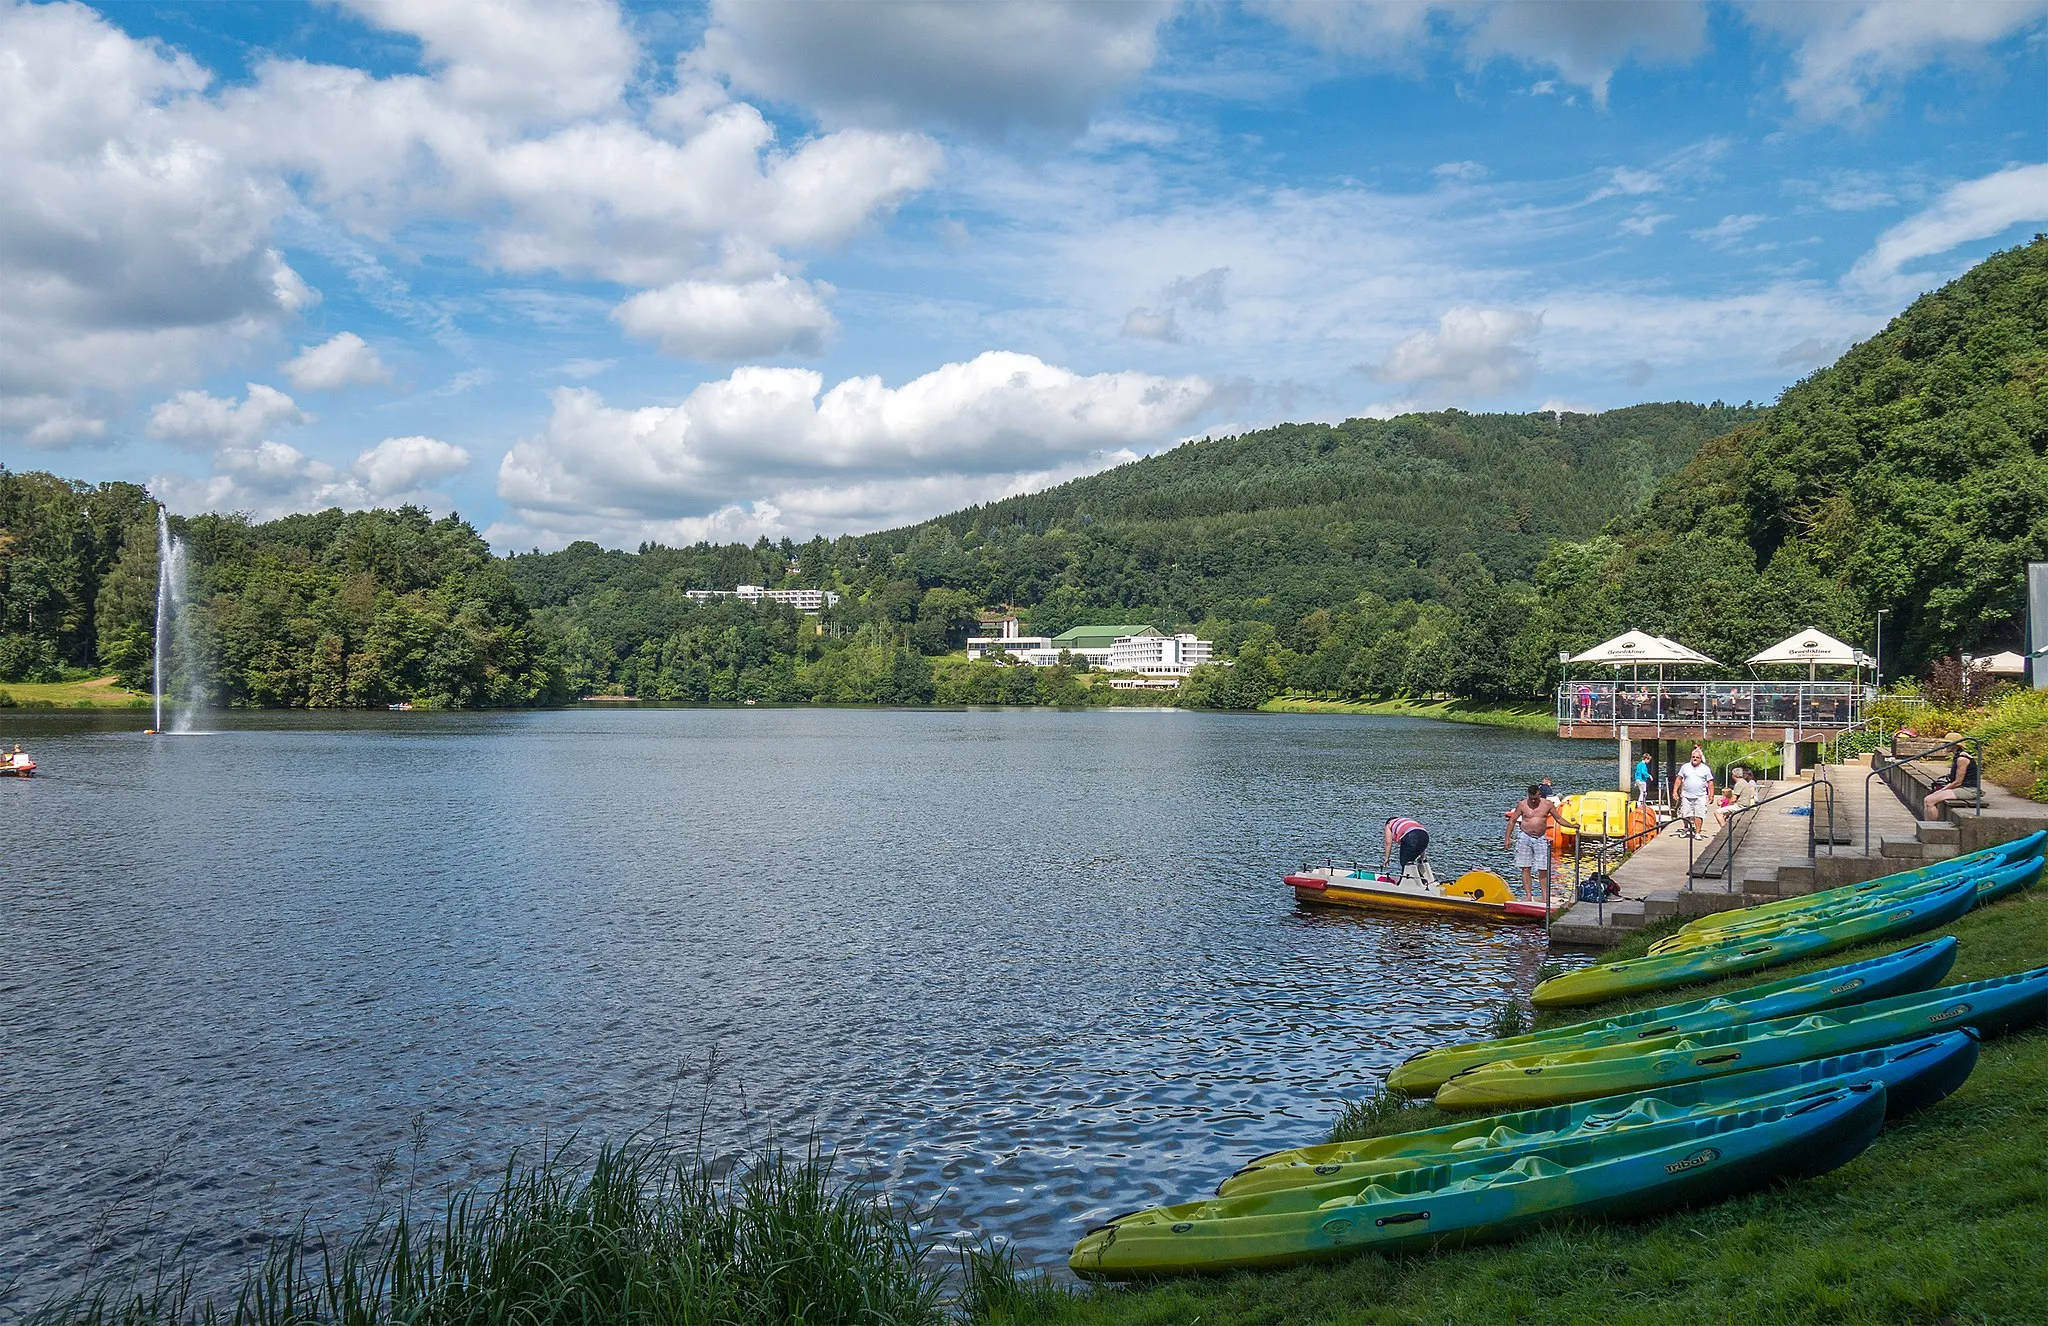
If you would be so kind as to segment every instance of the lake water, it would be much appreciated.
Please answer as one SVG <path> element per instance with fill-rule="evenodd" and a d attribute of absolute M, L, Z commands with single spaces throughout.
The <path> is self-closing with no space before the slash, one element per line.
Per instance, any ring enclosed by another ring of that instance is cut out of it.
<path fill-rule="evenodd" d="M 1548 772 L 1564 790 L 1604 784 L 1609 748 L 1481 728 L 1372 717 L 1117 711 L 587 708 L 522 714 L 226 715 L 209 735 L 149 739 L 140 716 L 5 715 L 2 736 L 28 744 L 47 777 L 0 781 L 0 1279 L 18 1308 L 93 1267 L 187 1243 L 210 1277 L 226 1276 L 300 1216 L 351 1228 L 393 1190 L 485 1178 L 513 1147 L 650 1129 L 673 1107 L 720 1145 L 817 1135 L 848 1173 L 928 1208 L 931 1231 L 988 1231 L 1015 1241 L 1029 1263 L 1054 1267 L 1089 1223 L 1137 1207 L 1201 1195 L 1252 1154 L 1320 1139 L 1335 1112 L 1413 1050 L 1479 1029 L 1504 993 L 1529 989 L 1546 955 L 1542 929 L 1299 910 L 1278 877 L 1313 855 L 1371 855 L 1386 815 L 1411 812 L 1431 827 L 1438 873 L 1505 864 L 1500 817 L 1524 784 Z"/>

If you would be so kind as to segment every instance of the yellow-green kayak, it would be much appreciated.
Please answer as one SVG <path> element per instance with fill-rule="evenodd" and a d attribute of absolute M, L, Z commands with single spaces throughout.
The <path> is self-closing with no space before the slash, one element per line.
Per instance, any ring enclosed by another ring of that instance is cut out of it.
<path fill-rule="evenodd" d="M 1510 1037 L 1445 1046 L 1419 1053 L 1395 1068 L 1386 1081 L 1388 1089 L 1407 1096 L 1428 1096 L 1455 1074 L 1491 1061 L 1642 1042 L 1655 1038 L 1790 1015 L 1926 989 L 1943 979 L 1955 960 L 1956 940 L 1946 937 L 1880 956 L 1766 983 L 1713 998 L 1651 1008 Z"/>
<path fill-rule="evenodd" d="M 1975 881 L 1967 876 L 1936 892 L 1901 901 L 1897 906 L 1800 927 L 1774 931 L 1754 939 L 1585 967 L 1541 982 L 1532 993 L 1532 1003 L 1539 1008 L 1575 1006 L 1758 971 L 1804 957 L 1824 955 L 1857 944 L 1910 934 L 1952 921 L 1969 909 L 1975 899 Z"/>

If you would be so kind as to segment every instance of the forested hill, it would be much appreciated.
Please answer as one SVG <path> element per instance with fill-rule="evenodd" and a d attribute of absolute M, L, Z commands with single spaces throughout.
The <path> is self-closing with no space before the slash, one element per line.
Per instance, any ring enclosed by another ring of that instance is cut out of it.
<path fill-rule="evenodd" d="M 1960 651 L 2019 647 L 2026 561 L 2048 559 L 2048 236 L 2032 243 L 1994 255 L 1948 285 L 1919 298 L 1878 334 L 1788 390 L 1761 418 L 1711 443 L 1661 487 L 1612 556 L 1584 556 L 1566 581 L 1601 616 L 1700 640 L 1737 659 L 1761 642 L 1731 604 L 1808 603 L 1820 624 L 1867 644 L 1875 609 L 1886 608 L 1885 652 L 1902 673 Z"/>
<path fill-rule="evenodd" d="M 1455 411 L 1335 424 L 1292 424 L 1202 441 L 1037 493 L 975 507 L 867 540 L 901 556 L 922 578 L 941 578 L 989 597 L 1035 607 L 1034 624 L 1058 629 L 1074 621 L 1151 614 L 1185 621 L 1245 616 L 1274 620 L 1346 601 L 1364 590 L 1395 598 L 1438 598 L 1447 579 L 1470 578 L 1467 554 L 1496 579 L 1527 579 L 1555 539 L 1588 537 L 1617 517 L 1635 513 L 1663 479 L 1691 459 L 1705 441 L 1758 416 L 1755 408 L 1672 403 L 1585 414 L 1473 415 Z"/>

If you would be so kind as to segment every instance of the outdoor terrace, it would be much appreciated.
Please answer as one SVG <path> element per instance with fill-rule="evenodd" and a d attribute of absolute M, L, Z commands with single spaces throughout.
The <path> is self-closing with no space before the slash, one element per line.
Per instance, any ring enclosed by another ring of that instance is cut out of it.
<path fill-rule="evenodd" d="M 1852 682 L 1646 681 L 1567 681 L 1557 691 L 1556 713 L 1560 737 L 1614 739 L 1625 726 L 1632 740 L 1684 738 L 1812 741 L 1827 738 L 1862 723 L 1865 706 L 1875 697 L 1870 688 Z"/>

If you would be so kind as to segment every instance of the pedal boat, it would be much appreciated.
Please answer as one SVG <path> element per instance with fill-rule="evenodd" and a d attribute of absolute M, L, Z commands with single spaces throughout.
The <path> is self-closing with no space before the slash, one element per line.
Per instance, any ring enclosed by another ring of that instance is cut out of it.
<path fill-rule="evenodd" d="M 29 778 L 35 774 L 37 766 L 33 761 L 25 761 L 18 763 L 0 763 L 0 777 L 8 777 Z"/>
<path fill-rule="evenodd" d="M 1328 866 L 1304 869 L 1283 877 L 1299 903 L 1310 905 L 1460 916 L 1493 922 L 1542 923 L 1547 919 L 1543 903 L 1518 901 L 1502 878 L 1489 871 L 1470 871 L 1449 884 L 1401 880 L 1364 870 Z M 1560 898 L 1558 911 L 1569 905 L 1569 899 Z"/>

